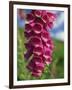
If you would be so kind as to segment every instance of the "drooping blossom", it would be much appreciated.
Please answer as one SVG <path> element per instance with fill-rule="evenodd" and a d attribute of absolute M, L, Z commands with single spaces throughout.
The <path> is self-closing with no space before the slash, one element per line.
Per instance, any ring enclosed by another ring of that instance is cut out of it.
<path fill-rule="evenodd" d="M 52 55 L 54 47 L 54 44 L 49 32 L 49 30 L 51 30 L 53 26 L 54 22 L 56 19 L 56 15 L 48 11 L 44 10 L 32 10 L 30 14 L 27 14 L 26 18 L 27 22 L 25 25 L 25 29 L 24 33 L 26 38 L 27 38 L 27 40 L 25 44 L 25 46 L 27 50 L 24 54 L 24 56 L 28 62 L 28 63 L 27 67 L 29 71 L 30 71 L 32 75 L 36 77 L 40 77 L 42 74 L 44 70 L 46 64 L 50 64 L 52 61 Z"/>

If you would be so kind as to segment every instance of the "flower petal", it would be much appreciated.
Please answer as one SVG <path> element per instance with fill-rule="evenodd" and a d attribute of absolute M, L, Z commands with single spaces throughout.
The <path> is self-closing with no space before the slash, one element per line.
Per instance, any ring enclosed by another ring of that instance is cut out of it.
<path fill-rule="evenodd" d="M 24 42 L 25 48 L 29 50 L 29 49 L 33 49 L 34 47 L 30 44 L 32 43 L 25 43 Z"/>
<path fill-rule="evenodd" d="M 47 47 L 51 50 L 55 49 L 54 48 L 54 44 L 52 40 L 53 39 L 49 39 L 46 44 Z"/>
<path fill-rule="evenodd" d="M 33 32 L 28 32 L 24 31 L 24 35 L 28 40 L 33 34 Z"/>
<path fill-rule="evenodd" d="M 44 68 L 44 63 L 36 62 L 35 63 L 36 66 L 35 66 L 37 70 L 43 70 Z"/>
<path fill-rule="evenodd" d="M 35 36 L 31 37 L 31 39 L 29 41 L 32 45 L 36 47 L 41 45 L 42 43 L 41 39 L 39 37 Z"/>
<path fill-rule="evenodd" d="M 43 74 L 42 73 L 34 72 L 32 72 L 32 76 L 39 77 Z"/>
<path fill-rule="evenodd" d="M 33 50 L 33 54 L 37 55 L 39 55 L 37 56 L 42 55 L 43 51 L 43 47 L 41 46 L 37 46 L 39 47 L 35 47 Z"/>
<path fill-rule="evenodd" d="M 26 19 L 27 21 L 32 22 L 33 22 L 35 18 L 33 14 L 29 13 L 31 14 L 27 14 Z"/>
<path fill-rule="evenodd" d="M 30 60 L 29 59 L 33 53 L 33 49 L 31 48 L 32 49 L 28 49 L 27 52 L 24 53 L 24 57 L 26 60 Z"/>
<path fill-rule="evenodd" d="M 28 70 L 33 71 L 35 65 L 33 60 L 32 60 L 28 63 L 27 68 Z"/>
<path fill-rule="evenodd" d="M 49 12 L 47 12 L 48 18 L 49 18 L 49 22 L 52 22 L 56 20 L 57 15 L 53 13 Z"/>
<path fill-rule="evenodd" d="M 43 55 L 44 59 L 46 59 L 50 58 L 52 54 L 52 50 L 51 50 L 46 46 L 44 46 L 44 51 Z"/>
<path fill-rule="evenodd" d="M 47 14 L 44 14 L 42 17 L 42 19 L 44 22 L 45 24 L 48 20 Z"/>
<path fill-rule="evenodd" d="M 37 34 L 41 33 L 42 29 L 42 25 L 39 23 L 35 23 L 35 25 L 33 27 L 33 31 Z"/>
<path fill-rule="evenodd" d="M 40 17 L 41 17 L 41 12 L 43 11 L 37 10 L 35 12 L 35 16 Z"/>
<path fill-rule="evenodd" d="M 25 24 L 25 30 L 28 34 L 29 33 L 32 31 L 32 26 L 29 24 Z"/>
<path fill-rule="evenodd" d="M 42 31 L 41 36 L 42 40 L 45 42 L 47 42 L 49 37 L 49 33 L 46 31 Z"/>
<path fill-rule="evenodd" d="M 48 64 L 46 65 L 51 64 L 52 60 L 52 58 L 50 56 L 49 58 L 45 60 L 45 63 Z"/>
<path fill-rule="evenodd" d="M 43 27 L 44 25 L 45 24 L 41 18 L 35 18 L 34 23 L 40 23 Z"/>
<path fill-rule="evenodd" d="M 42 57 L 34 56 L 32 60 L 34 60 L 36 62 L 41 62 L 39 63 L 43 62 Z"/>

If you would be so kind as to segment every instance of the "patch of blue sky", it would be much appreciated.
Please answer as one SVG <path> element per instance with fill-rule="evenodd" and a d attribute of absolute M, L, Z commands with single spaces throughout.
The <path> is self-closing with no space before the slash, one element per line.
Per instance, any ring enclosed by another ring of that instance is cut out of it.
<path fill-rule="evenodd" d="M 19 18 L 18 16 L 17 18 L 17 24 L 19 28 L 24 28 L 25 23 L 24 20 Z"/>
<path fill-rule="evenodd" d="M 55 26 L 53 28 L 50 32 L 51 36 L 56 39 L 63 41 L 64 41 L 64 12 L 59 12 L 58 15 L 57 19 L 55 23 Z"/>

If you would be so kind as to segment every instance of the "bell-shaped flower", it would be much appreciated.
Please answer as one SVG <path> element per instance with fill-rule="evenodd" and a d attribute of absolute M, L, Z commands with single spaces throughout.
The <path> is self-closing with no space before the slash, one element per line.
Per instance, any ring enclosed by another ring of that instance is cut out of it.
<path fill-rule="evenodd" d="M 49 33 L 48 32 L 43 30 L 41 34 L 41 37 L 44 42 L 47 42 L 49 37 Z"/>
<path fill-rule="evenodd" d="M 39 23 L 35 23 L 35 25 L 33 27 L 33 31 L 37 34 L 41 33 L 42 29 L 42 25 Z"/>
<path fill-rule="evenodd" d="M 36 10 L 34 13 L 36 17 L 41 17 L 42 11 L 40 10 Z"/>
<path fill-rule="evenodd" d="M 41 38 L 40 38 L 36 36 L 32 36 L 29 41 L 29 43 L 30 43 L 34 46 L 36 47 L 40 45 L 42 45 L 42 43 Z"/>
<path fill-rule="evenodd" d="M 42 75 L 42 71 L 41 73 L 39 72 L 35 72 L 37 71 L 33 72 L 32 71 L 32 76 L 39 77 Z"/>
<path fill-rule="evenodd" d="M 43 46 L 37 46 L 39 47 L 35 47 L 33 50 L 33 54 L 38 55 L 39 56 L 43 54 Z"/>
<path fill-rule="evenodd" d="M 26 19 L 28 22 L 33 22 L 35 18 L 33 14 L 29 13 L 31 14 L 27 14 Z"/>
<path fill-rule="evenodd" d="M 30 33 L 32 30 L 32 26 L 29 24 L 25 24 L 25 32 Z"/>

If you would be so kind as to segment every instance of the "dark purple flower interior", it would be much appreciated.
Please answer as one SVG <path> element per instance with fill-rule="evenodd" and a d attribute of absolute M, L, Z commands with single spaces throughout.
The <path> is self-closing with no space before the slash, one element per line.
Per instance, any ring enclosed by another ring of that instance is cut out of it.
<path fill-rule="evenodd" d="M 29 24 L 25 24 L 25 31 L 28 33 L 32 31 L 32 26 Z"/>

